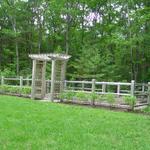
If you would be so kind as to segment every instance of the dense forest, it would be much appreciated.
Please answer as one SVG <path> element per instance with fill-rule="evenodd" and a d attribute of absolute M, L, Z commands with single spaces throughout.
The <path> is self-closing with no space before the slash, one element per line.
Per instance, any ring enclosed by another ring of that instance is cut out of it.
<path fill-rule="evenodd" d="M 147 82 L 150 78 L 150 0 L 0 0 L 0 67 L 1 75 L 8 76 L 20 76 L 18 75 L 26 76 L 31 75 L 32 63 L 27 54 L 36 53 L 65 53 L 71 55 L 72 57 L 68 63 L 67 76 L 70 79 L 80 79 L 84 80 L 86 79 L 90 80 L 94 78 L 100 81 L 130 81 L 133 79 L 139 82 Z"/>

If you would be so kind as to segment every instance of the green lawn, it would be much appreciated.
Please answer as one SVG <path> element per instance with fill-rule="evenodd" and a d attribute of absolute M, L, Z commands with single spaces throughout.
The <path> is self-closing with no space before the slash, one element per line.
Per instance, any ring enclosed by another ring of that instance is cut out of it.
<path fill-rule="evenodd" d="M 71 106 L 62 104 L 46 103 L 35 101 L 28 99 L 19 98 L 7 96 L 0 96 L 0 150 L 6 149 L 7 150 L 45 150 L 49 149 L 50 150 L 114 150 L 150 150 L 150 117 L 146 116 L 120 112 L 116 112 L 100 109 L 96 109 L 77 106 Z"/>

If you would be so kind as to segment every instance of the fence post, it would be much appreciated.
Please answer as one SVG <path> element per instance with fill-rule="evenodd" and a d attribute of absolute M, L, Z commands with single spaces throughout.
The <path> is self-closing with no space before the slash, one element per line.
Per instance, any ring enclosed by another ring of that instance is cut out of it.
<path fill-rule="evenodd" d="M 23 78 L 24 77 L 20 76 L 20 86 L 22 89 L 23 85 Z"/>
<path fill-rule="evenodd" d="M 6 84 L 4 82 L 4 76 L 2 76 L 1 79 L 1 85 L 2 85 Z"/>
<path fill-rule="evenodd" d="M 96 80 L 94 79 L 92 79 L 92 94 L 96 93 L 95 92 L 95 84 Z M 95 104 L 95 100 L 93 99 L 91 101 L 93 106 Z"/>
<path fill-rule="evenodd" d="M 84 81 L 82 81 L 82 91 L 84 91 Z"/>
<path fill-rule="evenodd" d="M 106 91 L 106 84 L 102 84 L 102 93 L 104 94 Z"/>
<path fill-rule="evenodd" d="M 143 83 L 142 85 L 142 90 L 143 94 L 145 90 L 145 87 Z"/>
<path fill-rule="evenodd" d="M 119 98 L 120 92 L 120 84 L 118 84 L 117 87 L 117 94 Z"/>
<path fill-rule="evenodd" d="M 96 80 L 94 79 L 92 79 L 92 93 L 96 92 L 95 91 L 95 84 Z"/>
<path fill-rule="evenodd" d="M 150 82 L 148 82 L 148 105 L 150 105 Z"/>
<path fill-rule="evenodd" d="M 27 80 L 27 86 L 31 86 L 30 85 L 29 79 L 30 80 L 28 75 Z"/>
<path fill-rule="evenodd" d="M 67 82 L 68 81 L 64 80 L 64 90 L 67 90 Z"/>
<path fill-rule="evenodd" d="M 133 79 L 131 82 L 131 96 L 134 96 L 135 86 L 135 81 Z"/>

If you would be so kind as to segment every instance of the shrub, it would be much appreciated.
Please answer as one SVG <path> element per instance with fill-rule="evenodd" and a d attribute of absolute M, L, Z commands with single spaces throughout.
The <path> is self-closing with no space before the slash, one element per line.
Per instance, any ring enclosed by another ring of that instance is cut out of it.
<path fill-rule="evenodd" d="M 61 92 L 58 97 L 59 97 L 60 100 L 64 100 L 65 98 L 65 93 L 63 92 Z"/>
<path fill-rule="evenodd" d="M 84 92 L 77 92 L 75 96 L 77 99 L 82 100 L 87 100 L 88 98 L 88 94 Z"/>
<path fill-rule="evenodd" d="M 68 100 L 72 100 L 75 95 L 76 94 L 72 91 L 67 91 L 69 92 L 64 92 L 64 94 L 62 94 L 63 98 L 64 100 L 64 98 Z"/>
<path fill-rule="evenodd" d="M 131 106 L 131 109 L 134 110 L 134 106 L 136 102 L 136 97 L 134 96 L 124 96 L 123 98 L 125 102 L 126 103 Z"/>
<path fill-rule="evenodd" d="M 72 100 L 74 98 L 78 99 L 76 100 L 82 100 L 80 101 L 84 100 L 88 100 L 92 101 L 92 102 L 94 106 L 95 100 L 106 101 L 109 103 L 113 104 L 115 101 L 115 95 L 111 94 L 104 95 L 100 95 L 96 93 L 92 92 L 94 93 L 88 93 L 81 91 L 76 92 L 70 91 L 66 91 L 68 92 L 62 92 L 59 96 L 59 97 L 62 101 L 63 99 Z"/>
<path fill-rule="evenodd" d="M 61 92 L 59 95 L 59 99 L 62 101 L 66 99 L 68 99 L 66 98 L 70 96 L 68 96 L 69 94 L 68 93 L 70 92 Z"/>
<path fill-rule="evenodd" d="M 21 93 L 23 94 L 27 94 L 27 95 L 31 94 L 31 87 L 22 87 L 24 88 L 20 88 Z"/>
<path fill-rule="evenodd" d="M 148 106 L 142 110 L 142 112 L 149 113 L 150 113 L 150 106 Z"/>
<path fill-rule="evenodd" d="M 104 98 L 108 103 L 112 104 L 115 103 L 115 98 L 116 98 L 114 94 L 106 94 L 105 96 L 104 94 Z"/>
<path fill-rule="evenodd" d="M 95 100 L 97 100 L 99 97 L 99 95 L 93 92 L 93 93 L 90 94 L 90 99 L 92 102 L 94 106 Z"/>
<path fill-rule="evenodd" d="M 22 88 L 18 86 L 3 85 L 0 86 L 0 92 L 8 94 L 6 93 L 10 94 L 8 93 L 15 94 L 23 94 L 27 95 L 31 94 L 31 87 L 22 87 Z"/>
<path fill-rule="evenodd" d="M 104 101 L 105 99 L 105 95 L 98 95 L 98 100 L 100 101 Z"/>

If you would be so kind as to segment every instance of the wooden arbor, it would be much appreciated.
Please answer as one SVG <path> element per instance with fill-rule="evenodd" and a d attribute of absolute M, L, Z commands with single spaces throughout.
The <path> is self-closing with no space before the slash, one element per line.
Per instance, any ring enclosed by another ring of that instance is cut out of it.
<path fill-rule="evenodd" d="M 63 87 L 65 78 L 66 66 L 67 62 L 71 56 L 62 54 L 32 54 L 28 56 L 33 60 L 32 77 L 32 87 L 31 98 L 33 99 L 37 98 L 42 99 L 45 97 L 46 93 L 46 80 L 45 76 L 46 72 L 46 64 L 48 61 L 52 61 L 51 76 L 51 85 L 50 100 L 53 101 L 55 95 L 63 91 Z"/>

